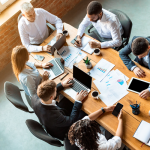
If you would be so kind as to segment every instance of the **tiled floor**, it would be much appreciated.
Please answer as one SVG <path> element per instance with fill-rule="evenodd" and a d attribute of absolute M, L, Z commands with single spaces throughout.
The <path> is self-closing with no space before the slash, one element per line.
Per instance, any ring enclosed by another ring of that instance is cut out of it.
<path fill-rule="evenodd" d="M 27 119 L 32 119 L 37 120 L 37 117 L 33 114 L 29 114 L 20 110 L 16 108 L 5 98 L 3 89 L 5 81 L 9 81 L 21 87 L 20 85 L 14 76 L 12 71 L 11 64 L 10 64 L 1 72 L 0 73 L 0 96 L 1 94 L 0 103 L 0 149 L 3 150 L 62 150 L 65 148 L 59 148 L 51 146 L 48 144 L 34 137 L 29 131 L 26 126 L 25 121 Z M 150 8 L 150 1 L 148 0 L 140 1 L 142 0 L 99 0 L 102 4 L 104 9 L 109 9 L 113 8 L 121 10 L 127 14 L 129 16 L 133 23 L 133 27 L 130 40 L 134 35 L 140 35 L 145 36 L 150 35 L 150 31 L 149 28 L 150 22 L 149 17 L 150 11 L 149 6 Z M 69 13 L 62 18 L 63 21 L 72 25 L 77 28 L 79 24 L 82 20 L 86 13 L 86 7 L 90 1 L 91 0 L 82 0 L 79 4 L 72 9 Z"/>

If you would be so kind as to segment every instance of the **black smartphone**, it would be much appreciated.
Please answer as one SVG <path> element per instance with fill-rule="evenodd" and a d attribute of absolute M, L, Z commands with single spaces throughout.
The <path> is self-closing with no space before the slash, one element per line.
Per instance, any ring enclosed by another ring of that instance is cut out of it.
<path fill-rule="evenodd" d="M 124 106 L 120 103 L 117 103 L 117 104 L 112 113 L 113 115 L 117 117 L 120 112 L 120 111 L 123 107 Z"/>

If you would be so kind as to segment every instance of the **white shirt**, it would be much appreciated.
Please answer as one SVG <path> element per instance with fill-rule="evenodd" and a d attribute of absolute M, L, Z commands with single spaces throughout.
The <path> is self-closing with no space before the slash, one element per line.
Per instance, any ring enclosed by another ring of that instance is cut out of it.
<path fill-rule="evenodd" d="M 112 38 L 112 40 L 110 41 L 105 42 L 101 42 L 101 48 L 116 47 L 120 46 L 122 44 L 122 40 L 121 36 L 123 33 L 123 29 L 120 22 L 119 21 L 116 15 L 104 9 L 102 9 L 103 13 L 103 15 L 100 21 L 99 19 L 96 23 L 91 21 L 90 20 L 87 16 L 87 14 L 79 26 L 77 35 L 78 35 L 82 36 L 84 32 L 86 27 L 90 25 L 92 23 L 94 27 L 95 27 L 97 31 L 100 35 L 101 37 L 106 38 Z"/>
<path fill-rule="evenodd" d="M 37 90 L 38 86 L 41 82 L 42 78 L 39 73 L 35 66 L 34 67 L 34 63 L 30 62 L 28 62 L 25 64 L 29 66 L 34 69 L 26 69 L 26 68 L 20 73 L 18 77 L 19 77 L 19 80 L 26 94 L 31 97 L 34 95 L 37 95 Z"/>
<path fill-rule="evenodd" d="M 115 150 L 121 147 L 121 138 L 117 136 L 115 136 L 107 141 L 107 140 L 104 135 L 98 133 L 99 137 L 99 141 L 97 141 L 98 145 L 99 143 L 98 150 Z M 87 116 L 86 115 L 83 119 L 83 120 L 86 119 L 91 119 Z M 82 150 L 81 146 L 78 145 L 76 141 L 76 146 L 77 146 Z"/>
<path fill-rule="evenodd" d="M 28 21 L 25 17 L 21 17 L 20 22 L 19 20 L 18 28 L 20 36 L 22 43 L 27 49 L 30 52 L 37 52 L 42 51 L 42 46 L 39 46 L 33 45 L 31 44 L 36 44 L 38 45 L 42 43 L 49 35 L 49 32 L 47 27 L 46 22 L 47 21 L 52 24 L 56 24 L 55 25 L 57 29 L 57 33 L 62 33 L 63 25 L 61 19 L 45 10 L 40 8 L 35 8 L 35 21 L 33 22 Z"/>

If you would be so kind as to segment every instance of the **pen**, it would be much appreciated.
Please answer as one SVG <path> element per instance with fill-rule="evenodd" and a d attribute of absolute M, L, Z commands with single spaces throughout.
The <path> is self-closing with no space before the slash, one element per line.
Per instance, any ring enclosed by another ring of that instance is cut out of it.
<path fill-rule="evenodd" d="M 74 39 L 77 43 L 78 44 L 80 43 Z"/>
<path fill-rule="evenodd" d="M 66 77 L 69 73 L 67 73 L 59 80 L 61 80 Z"/>

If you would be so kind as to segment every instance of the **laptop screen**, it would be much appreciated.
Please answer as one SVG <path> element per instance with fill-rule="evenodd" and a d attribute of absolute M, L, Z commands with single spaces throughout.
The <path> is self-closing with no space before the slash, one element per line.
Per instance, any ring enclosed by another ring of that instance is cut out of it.
<path fill-rule="evenodd" d="M 81 70 L 77 67 L 75 66 L 73 66 L 73 78 L 77 79 L 77 80 L 90 89 L 91 89 L 92 77 L 90 76 L 86 73 Z"/>

